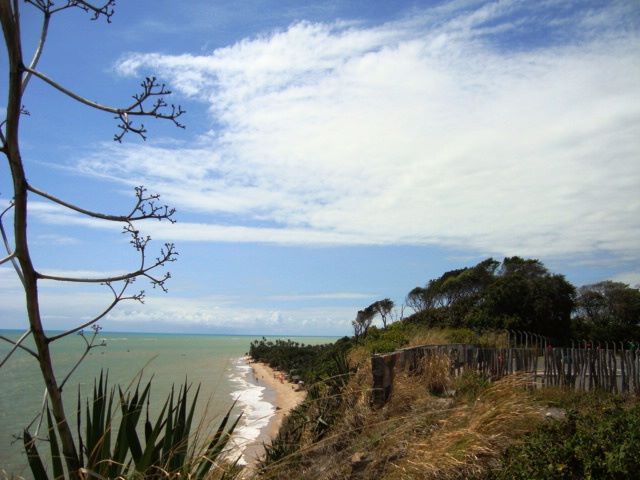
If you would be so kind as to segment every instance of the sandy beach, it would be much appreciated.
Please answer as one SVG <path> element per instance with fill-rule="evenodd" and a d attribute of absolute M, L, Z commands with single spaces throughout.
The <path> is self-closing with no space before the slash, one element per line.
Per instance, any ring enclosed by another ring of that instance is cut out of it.
<path fill-rule="evenodd" d="M 273 369 L 266 364 L 259 362 L 255 362 L 248 357 L 247 364 L 251 366 L 253 373 L 249 380 L 257 384 L 265 387 L 274 393 L 274 403 L 277 410 L 266 427 L 262 429 L 258 438 L 247 446 L 244 455 L 248 465 L 252 465 L 263 453 L 263 444 L 268 443 L 276 436 L 284 418 L 290 411 L 303 401 L 306 396 L 306 390 L 298 391 L 296 385 L 287 381 L 281 372 Z"/>

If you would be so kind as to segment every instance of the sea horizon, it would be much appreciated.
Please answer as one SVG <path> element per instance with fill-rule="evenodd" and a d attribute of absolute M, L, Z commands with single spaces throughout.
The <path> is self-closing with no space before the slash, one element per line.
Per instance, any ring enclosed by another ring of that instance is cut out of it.
<path fill-rule="evenodd" d="M 334 338 L 338 339 L 348 335 L 334 335 L 330 334 L 322 335 L 316 334 L 284 333 L 235 333 L 191 332 L 176 332 L 170 331 L 160 332 L 146 331 L 108 330 L 101 327 L 100 334 L 125 334 L 160 335 L 199 336 L 236 336 L 262 338 L 262 337 L 271 338 L 290 338 L 294 337 L 325 338 Z M 12 328 L 0 328 L 0 332 L 23 333 L 28 329 Z M 67 330 L 62 329 L 45 329 L 45 333 L 60 333 Z M 89 334 L 92 332 L 91 327 L 83 330 Z"/>

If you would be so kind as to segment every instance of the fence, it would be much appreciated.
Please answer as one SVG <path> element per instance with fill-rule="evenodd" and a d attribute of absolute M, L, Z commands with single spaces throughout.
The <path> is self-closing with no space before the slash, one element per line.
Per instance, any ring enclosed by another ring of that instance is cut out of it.
<path fill-rule="evenodd" d="M 427 345 L 399 350 L 389 354 L 372 356 L 373 392 L 373 404 L 379 406 L 385 405 L 392 393 L 394 376 L 397 371 L 413 372 L 418 369 L 423 358 L 429 355 L 446 355 L 451 361 L 451 374 L 456 377 L 466 371 L 473 371 L 494 380 L 516 372 L 530 373 L 532 384 L 539 387 L 559 386 L 584 391 L 600 389 L 615 393 L 627 393 L 640 394 L 640 352 L 636 347 L 624 349 L 623 344 L 610 343 L 603 346 L 592 346 L 586 342 L 576 347 L 553 347 L 545 343 L 528 344 L 524 346 L 503 348 L 487 348 L 470 344 Z"/>

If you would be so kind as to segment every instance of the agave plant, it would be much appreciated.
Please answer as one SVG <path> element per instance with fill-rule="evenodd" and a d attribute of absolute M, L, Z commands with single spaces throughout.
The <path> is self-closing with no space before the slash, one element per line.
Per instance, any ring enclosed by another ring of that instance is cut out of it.
<path fill-rule="evenodd" d="M 78 392 L 78 438 L 79 448 L 82 453 L 82 470 L 88 476 L 96 478 L 138 477 L 152 479 L 157 479 L 177 476 L 200 480 L 204 478 L 214 466 L 222 460 L 228 442 L 242 414 L 238 415 L 228 427 L 235 401 L 230 407 L 210 441 L 203 447 L 196 444 L 190 445 L 194 412 L 199 392 L 199 386 L 190 402 L 187 397 L 190 386 L 185 382 L 179 389 L 177 395 L 173 387 L 155 421 L 149 419 L 149 395 L 151 380 L 142 389 L 139 381 L 134 391 L 125 393 L 117 387 L 121 415 L 117 423 L 114 412 L 115 387 L 108 389 L 108 376 L 102 373 L 94 384 L 92 400 L 86 399 L 84 411 L 84 436 L 82 430 L 82 399 Z M 52 475 L 54 479 L 65 478 L 61 454 L 50 411 L 47 404 L 46 413 Z M 35 440 L 26 429 L 23 435 L 24 445 L 31 471 L 36 480 L 48 480 L 49 476 L 37 448 Z M 139 424 L 146 402 L 146 416 L 143 427 L 144 437 L 139 436 Z M 115 442 L 112 449 L 112 437 Z"/>

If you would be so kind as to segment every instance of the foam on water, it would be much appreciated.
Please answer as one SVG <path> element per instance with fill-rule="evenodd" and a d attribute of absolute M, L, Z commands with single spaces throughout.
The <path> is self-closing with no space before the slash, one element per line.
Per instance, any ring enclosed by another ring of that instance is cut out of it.
<path fill-rule="evenodd" d="M 229 457 L 235 460 L 240 453 L 239 464 L 244 465 L 248 462 L 244 455 L 247 447 L 257 441 L 262 431 L 269 423 L 276 410 L 274 405 L 264 399 L 265 387 L 251 382 L 251 375 L 252 369 L 247 363 L 246 358 L 239 358 L 236 362 L 229 377 L 230 382 L 239 387 L 230 394 L 243 412 L 243 417 L 235 430 L 231 440 L 233 447 Z"/>

